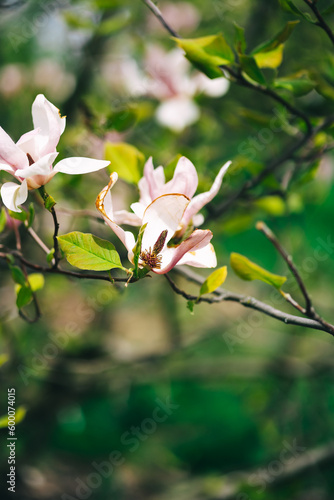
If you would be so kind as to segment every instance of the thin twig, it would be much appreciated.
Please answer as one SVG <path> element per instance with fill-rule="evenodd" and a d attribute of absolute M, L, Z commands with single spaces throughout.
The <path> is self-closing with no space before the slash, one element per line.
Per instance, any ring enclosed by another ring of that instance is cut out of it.
<path fill-rule="evenodd" d="M 176 38 L 180 38 L 176 31 L 172 29 L 168 23 L 167 23 L 158 7 L 150 0 L 142 0 L 152 12 L 164 27 L 172 36 Z"/>
<path fill-rule="evenodd" d="M 52 206 L 51 211 L 51 213 L 53 218 L 54 226 L 53 240 L 54 244 L 54 261 L 53 268 L 57 268 L 60 259 L 59 254 L 59 249 L 58 240 L 57 238 L 59 229 L 59 225 L 55 209 Z"/>
<path fill-rule="evenodd" d="M 314 1 L 312 0 L 304 0 L 304 3 L 306 3 L 308 7 L 312 10 L 318 21 L 315 24 L 326 32 L 332 43 L 334 44 L 334 34 L 329 26 L 318 9 Z"/>
<path fill-rule="evenodd" d="M 305 299 L 306 305 L 305 311 L 301 310 L 301 312 L 310 318 L 315 320 L 325 326 L 328 331 L 334 335 L 334 326 L 323 319 L 315 310 L 308 292 L 304 283 L 300 275 L 298 270 L 294 264 L 292 258 L 286 251 L 279 242 L 277 238 L 273 233 L 263 222 L 259 222 L 256 227 L 265 235 L 274 246 L 283 258 L 287 264 L 295 279 Z M 295 308 L 297 303 L 293 303 L 293 298 L 292 301 L 288 300 Z"/>
<path fill-rule="evenodd" d="M 33 228 L 29 227 L 27 230 L 30 235 L 34 240 L 47 255 L 49 254 L 51 250 L 49 249 L 37 234 L 33 229 Z"/>
<path fill-rule="evenodd" d="M 262 232 L 266 237 L 274 246 L 279 253 L 283 258 L 287 264 L 297 283 L 304 297 L 306 305 L 306 315 L 310 315 L 312 308 L 312 302 L 305 285 L 299 272 L 293 262 L 292 256 L 290 256 L 282 246 L 272 231 L 268 227 L 264 222 L 258 222 L 255 228 Z"/>
<path fill-rule="evenodd" d="M 318 321 L 306 318 L 295 316 L 276 309 L 273 307 L 252 297 L 227 291 L 223 289 L 219 288 L 213 293 L 216 297 L 200 297 L 189 294 L 179 288 L 170 277 L 169 274 L 165 275 L 173 290 L 178 294 L 190 301 L 206 302 L 211 304 L 226 301 L 236 302 L 245 307 L 253 309 L 278 320 L 286 324 L 290 324 L 307 328 L 324 331 L 334 336 L 334 332 Z M 206 280 L 188 268 L 179 267 L 172 270 L 181 275 L 190 281 L 192 281 L 200 285 Z"/>

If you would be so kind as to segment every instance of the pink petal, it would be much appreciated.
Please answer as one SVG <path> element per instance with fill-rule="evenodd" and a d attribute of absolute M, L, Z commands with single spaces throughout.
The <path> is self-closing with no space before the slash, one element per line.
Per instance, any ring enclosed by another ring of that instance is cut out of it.
<path fill-rule="evenodd" d="M 96 202 L 96 206 L 99 211 L 102 215 L 104 219 L 107 224 L 113 231 L 116 235 L 122 242 L 128 251 L 128 257 L 130 262 L 134 261 L 133 260 L 133 249 L 135 245 L 135 239 L 133 234 L 129 231 L 125 231 L 117 224 L 113 220 L 114 217 L 112 207 L 112 203 L 110 191 L 116 182 L 118 178 L 117 172 L 113 172 L 110 176 L 110 181 L 108 185 L 104 187 L 97 197 Z"/>
<path fill-rule="evenodd" d="M 166 243 L 171 239 L 178 228 L 185 210 L 190 200 L 185 196 L 181 194 L 169 194 L 167 195 L 163 195 L 157 198 L 149 205 L 145 211 L 141 225 L 148 224 L 143 235 L 142 246 L 142 250 L 148 250 L 153 248 L 162 231 L 167 230 Z"/>
<path fill-rule="evenodd" d="M 165 185 L 164 190 L 164 194 L 171 193 L 179 193 L 184 195 L 191 199 L 196 191 L 198 184 L 198 177 L 197 172 L 195 167 L 191 161 L 185 157 L 181 157 L 178 162 L 176 166 L 173 178 Z"/>
<path fill-rule="evenodd" d="M 11 166 L 15 169 L 20 168 L 25 168 L 29 163 L 28 159 L 25 153 L 20 150 L 20 149 L 5 131 L 1 126 L 0 128 L 0 162 L 7 164 Z"/>
<path fill-rule="evenodd" d="M 184 218 L 182 222 L 185 227 L 191 222 L 193 216 L 198 212 L 208 203 L 215 197 L 219 190 L 224 176 L 231 163 L 230 160 L 221 168 L 213 183 L 211 188 L 208 192 L 202 193 L 194 197 L 191 201 L 186 211 Z"/>
<path fill-rule="evenodd" d="M 115 222 L 120 225 L 125 224 L 133 226 L 141 226 L 142 224 L 142 219 L 138 217 L 135 213 L 128 212 L 125 210 L 115 211 L 114 216 Z"/>
<path fill-rule="evenodd" d="M 203 268 L 213 268 L 217 266 L 217 260 L 215 252 L 213 245 L 210 243 L 202 248 L 198 250 L 187 252 L 180 260 L 176 265 L 189 265 L 194 267 Z"/>
<path fill-rule="evenodd" d="M 24 169 L 19 169 L 14 173 L 18 177 L 27 179 L 36 175 L 48 176 L 52 171 L 52 167 L 51 169 L 52 164 L 59 153 L 51 153 L 44 156 L 33 164 L 29 166 Z"/>
<path fill-rule="evenodd" d="M 83 157 L 71 157 L 62 160 L 55 165 L 54 171 L 67 174 L 75 175 L 80 174 L 84 174 L 94 172 L 106 167 L 111 163 L 109 161 L 92 159 Z"/>
<path fill-rule="evenodd" d="M 36 98 L 32 106 L 32 112 L 34 128 L 40 128 L 40 139 L 39 143 L 40 147 L 40 156 L 43 156 L 48 153 L 54 152 L 57 146 L 60 137 L 64 130 L 66 122 L 66 118 L 60 116 L 59 110 L 40 93 Z"/>
<path fill-rule="evenodd" d="M 21 212 L 21 210 L 18 206 L 25 202 L 28 196 L 27 182 L 23 180 L 23 184 L 19 184 L 11 182 L 8 182 L 2 185 L 1 190 L 1 197 L 4 204 L 8 209 L 17 212 Z"/>
<path fill-rule="evenodd" d="M 158 274 L 164 274 L 168 272 L 179 263 L 183 256 L 189 252 L 195 252 L 199 250 L 208 245 L 213 236 L 211 231 L 207 230 L 195 230 L 186 240 L 176 247 L 170 248 L 166 248 L 162 255 L 162 265 L 161 269 L 153 269 L 154 272 Z M 207 267 L 212 267 L 210 266 L 204 266 Z"/>

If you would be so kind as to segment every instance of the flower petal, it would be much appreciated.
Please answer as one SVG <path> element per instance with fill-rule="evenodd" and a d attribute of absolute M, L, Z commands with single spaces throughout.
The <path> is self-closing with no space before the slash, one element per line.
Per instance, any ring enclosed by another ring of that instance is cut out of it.
<path fill-rule="evenodd" d="M 146 208 L 154 199 L 163 194 L 165 194 L 163 190 L 165 183 L 165 179 L 164 170 L 162 166 L 160 166 L 154 169 L 152 158 L 151 156 L 147 161 L 144 168 L 144 177 L 140 179 L 138 185 L 140 193 L 140 203 L 144 204 Z"/>
<path fill-rule="evenodd" d="M 26 201 L 28 194 L 27 182 L 23 180 L 23 184 L 19 184 L 11 182 L 8 182 L 2 185 L 1 190 L 1 197 L 4 204 L 7 208 L 15 212 L 21 212 L 21 210 L 18 206 Z"/>
<path fill-rule="evenodd" d="M 187 226 L 190 222 L 193 216 L 215 197 L 219 190 L 224 176 L 232 161 L 228 161 L 220 170 L 213 183 L 211 189 L 207 192 L 199 194 L 192 199 L 188 207 L 184 217 L 183 222 L 184 226 Z"/>
<path fill-rule="evenodd" d="M 142 222 L 142 225 L 147 224 L 147 226 L 144 232 L 142 242 L 142 250 L 149 250 L 149 248 L 153 249 L 154 245 L 161 234 L 163 230 L 167 230 L 166 243 L 170 240 L 178 228 L 185 210 L 189 203 L 189 199 L 185 196 L 181 194 L 170 194 L 166 195 L 163 195 L 157 198 L 146 208 Z"/>
<path fill-rule="evenodd" d="M 14 169 L 9 165 L 5 163 L 0 163 L 0 172 L 1 170 L 6 171 L 12 173 L 14 173 Z"/>
<path fill-rule="evenodd" d="M 121 211 L 116 211 L 114 214 L 114 218 L 115 222 L 119 225 L 125 224 L 133 226 L 141 226 L 142 224 L 142 218 L 140 218 L 134 213 L 129 212 L 125 210 L 119 210 Z"/>
<path fill-rule="evenodd" d="M 79 157 L 70 157 L 62 160 L 55 165 L 54 171 L 72 175 L 83 174 L 94 172 L 106 167 L 111 163 L 109 161 L 99 160 L 89 158 Z"/>
<path fill-rule="evenodd" d="M 117 172 L 113 172 L 110 176 L 110 181 L 108 185 L 104 187 L 97 197 L 96 202 L 96 207 L 102 215 L 104 220 L 122 242 L 128 251 L 128 257 L 130 262 L 134 261 L 133 260 L 133 249 L 135 245 L 135 239 L 133 234 L 129 231 L 124 231 L 119 225 L 115 223 L 113 219 L 114 217 L 112 207 L 112 201 L 110 191 L 116 182 L 118 178 Z"/>
<path fill-rule="evenodd" d="M 10 137 L 4 130 L 1 126 L 0 129 L 0 162 L 5 163 L 15 168 L 13 169 L 19 168 L 23 168 L 27 165 L 29 165 L 28 159 L 25 153 L 20 150 L 20 149 L 14 142 Z"/>
<path fill-rule="evenodd" d="M 213 245 L 210 243 L 202 248 L 198 250 L 187 252 L 179 261 L 176 265 L 190 265 L 194 267 L 205 268 L 213 268 L 217 266 L 217 260 L 215 252 Z"/>
<path fill-rule="evenodd" d="M 154 272 L 158 274 L 164 274 L 170 271 L 174 267 L 180 263 L 181 259 L 185 256 L 190 252 L 196 253 L 208 245 L 213 236 L 211 231 L 207 230 L 195 230 L 190 236 L 179 245 L 175 247 L 165 249 L 162 254 L 162 262 L 161 269 L 153 269 Z M 208 265 L 204 265 L 203 267 L 212 267 L 211 264 L 213 263 L 212 259 L 208 261 Z"/>
<path fill-rule="evenodd" d="M 228 80 L 224 77 L 217 78 L 211 79 L 204 74 L 203 73 L 199 73 L 196 78 L 197 91 L 202 92 L 206 95 L 213 98 L 220 97 L 226 94 L 229 89 L 230 84 Z"/>
<path fill-rule="evenodd" d="M 184 195 L 191 199 L 196 191 L 198 184 L 198 177 L 196 169 L 192 162 L 190 160 L 183 156 L 179 160 L 176 166 L 172 180 L 167 183 L 164 187 L 164 194 L 173 193 L 179 193 Z"/>
<path fill-rule="evenodd" d="M 40 143 L 39 145 L 40 137 L 40 129 L 35 129 L 22 135 L 16 144 L 25 154 L 29 153 L 29 154 L 34 161 L 37 161 L 40 157 Z"/>
<path fill-rule="evenodd" d="M 65 128 L 66 122 L 66 118 L 60 116 L 59 109 L 55 107 L 52 103 L 47 100 L 43 94 L 38 94 L 32 106 L 32 112 L 34 128 L 40 128 L 40 139 L 39 143 L 40 149 L 40 156 L 43 156 L 48 153 L 54 152 L 61 136 Z"/>
<path fill-rule="evenodd" d="M 56 153 L 51 153 L 44 156 L 40 159 L 30 166 L 24 169 L 20 169 L 16 170 L 15 175 L 18 177 L 26 179 L 36 175 L 41 175 L 43 176 L 51 174 L 52 170 L 51 168 L 52 164 L 59 153 L 55 152 Z"/>
<path fill-rule="evenodd" d="M 199 118 L 200 114 L 198 106 L 189 97 L 180 95 L 169 99 L 159 105 L 156 111 L 156 117 L 158 122 L 162 125 L 178 133 L 182 132 L 186 127 L 196 122 Z"/>

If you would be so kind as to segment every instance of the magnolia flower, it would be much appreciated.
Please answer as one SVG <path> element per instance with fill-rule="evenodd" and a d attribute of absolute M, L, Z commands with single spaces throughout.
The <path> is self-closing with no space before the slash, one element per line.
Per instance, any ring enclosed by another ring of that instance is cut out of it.
<path fill-rule="evenodd" d="M 149 96 L 161 101 L 156 110 L 156 119 L 162 125 L 178 133 L 183 131 L 186 127 L 196 122 L 200 116 L 200 109 L 194 101 L 195 96 L 202 93 L 211 97 L 221 97 L 228 91 L 229 83 L 227 79 L 223 77 L 212 80 L 205 75 L 196 71 L 192 71 L 191 65 L 185 57 L 182 49 L 176 48 L 168 52 L 157 46 L 150 46 L 147 51 L 144 62 L 145 72 L 141 70 L 135 60 L 127 57 L 117 61 L 106 62 L 102 70 L 105 77 L 114 87 L 124 89 L 132 96 Z"/>
<path fill-rule="evenodd" d="M 213 234 L 208 230 L 196 230 L 179 244 L 173 245 L 171 241 L 180 225 L 183 216 L 190 202 L 189 198 L 183 194 L 164 194 L 156 198 L 147 206 L 143 214 L 142 222 L 143 232 L 139 263 L 140 268 L 147 268 L 158 274 L 164 274 L 170 271 L 174 266 L 185 264 L 197 267 L 215 267 L 217 263 L 214 249 L 210 242 Z M 102 215 L 107 225 L 111 228 L 127 249 L 129 261 L 134 263 L 134 250 L 136 243 L 135 237 L 132 232 L 123 230 L 114 220 L 110 190 L 116 182 L 118 177 L 115 172 L 110 175 L 110 182 L 97 197 L 96 206 Z"/>
<path fill-rule="evenodd" d="M 12 211 L 21 212 L 19 205 L 25 202 L 28 196 L 28 190 L 36 189 L 48 183 L 57 172 L 69 174 L 82 174 L 96 171 L 107 166 L 110 162 L 86 158 L 72 157 L 60 161 L 53 167 L 53 163 L 58 155 L 56 148 L 61 135 L 65 128 L 66 117 L 61 117 L 58 109 L 41 94 L 38 94 L 32 106 L 32 113 L 34 129 L 22 136 L 16 144 L 0 126 L 0 169 L 9 172 L 21 183 L 7 182 L 1 188 L 1 195 L 4 205 Z"/>
<path fill-rule="evenodd" d="M 146 208 L 158 197 L 169 194 L 178 193 L 187 197 L 189 201 L 180 221 L 176 236 L 181 237 L 190 225 L 197 226 L 201 225 L 204 221 L 203 215 L 198 213 L 201 209 L 215 197 L 219 190 L 224 176 L 231 163 L 229 160 L 220 170 L 214 181 L 210 190 L 206 192 L 195 195 L 198 185 L 198 177 L 196 169 L 192 162 L 185 157 L 181 157 L 176 166 L 173 177 L 170 181 L 166 183 L 163 167 L 161 165 L 155 169 L 151 157 L 146 163 L 144 169 L 144 176 L 140 180 L 138 185 L 140 194 L 139 202 L 131 204 L 132 213 L 123 210 L 114 213 L 116 223 L 139 226 L 143 224 L 143 219 Z"/>

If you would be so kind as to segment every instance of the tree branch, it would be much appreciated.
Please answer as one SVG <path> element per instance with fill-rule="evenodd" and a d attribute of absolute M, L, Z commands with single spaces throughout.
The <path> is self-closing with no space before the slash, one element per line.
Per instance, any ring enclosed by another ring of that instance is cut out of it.
<path fill-rule="evenodd" d="M 178 294 L 182 296 L 187 300 L 210 303 L 211 304 L 226 301 L 236 302 L 245 307 L 253 309 L 278 320 L 286 324 L 290 324 L 307 328 L 324 331 L 334 336 L 334 333 L 325 325 L 316 320 L 295 316 L 276 309 L 271 306 L 252 297 L 227 291 L 223 289 L 219 288 L 213 293 L 216 297 L 198 297 L 187 293 L 179 288 L 170 277 L 167 273 L 166 277 L 173 290 Z M 173 272 L 180 274 L 188 280 L 196 283 L 200 285 L 206 280 L 191 270 L 181 267 L 183 268 L 174 268 Z"/>
<path fill-rule="evenodd" d="M 323 29 L 327 34 L 334 46 L 334 34 L 322 16 L 322 15 L 318 9 L 315 2 L 312 0 L 304 0 L 304 3 L 312 10 L 318 21 L 315 24 L 319 27 Z"/>
<path fill-rule="evenodd" d="M 167 23 L 158 7 L 150 0 L 142 0 L 146 5 L 152 12 L 164 27 L 172 36 L 176 38 L 180 38 L 176 31 L 173 30 L 168 23 Z"/>

